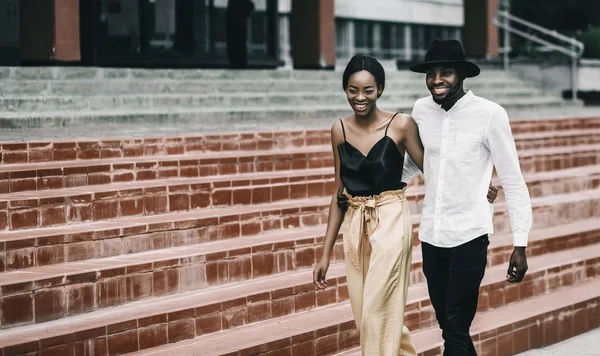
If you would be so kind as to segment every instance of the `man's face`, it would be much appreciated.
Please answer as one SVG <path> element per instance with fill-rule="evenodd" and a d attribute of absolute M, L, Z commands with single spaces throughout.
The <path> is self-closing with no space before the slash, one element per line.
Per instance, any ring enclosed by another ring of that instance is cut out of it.
<path fill-rule="evenodd" d="M 431 93 L 435 102 L 441 104 L 445 101 L 457 95 L 462 89 L 462 80 L 459 69 L 450 67 L 435 66 L 428 69 L 426 73 L 426 84 L 428 89 Z"/>

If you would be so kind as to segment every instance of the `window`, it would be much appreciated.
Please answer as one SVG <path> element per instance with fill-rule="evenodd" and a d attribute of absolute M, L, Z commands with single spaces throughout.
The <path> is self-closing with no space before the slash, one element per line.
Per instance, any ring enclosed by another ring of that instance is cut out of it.
<path fill-rule="evenodd" d="M 356 50 L 360 52 L 367 52 L 374 47 L 373 34 L 373 23 L 369 21 L 360 21 L 356 20 L 354 24 L 354 28 L 355 44 Z"/>
<path fill-rule="evenodd" d="M 400 57 L 404 57 L 405 51 L 405 24 L 383 22 L 381 25 L 381 55 L 383 59 L 396 59 Z"/>
<path fill-rule="evenodd" d="M 346 19 L 340 18 L 335 18 L 336 36 L 336 57 L 344 59 L 350 57 L 351 46 L 350 29 L 350 21 Z"/>

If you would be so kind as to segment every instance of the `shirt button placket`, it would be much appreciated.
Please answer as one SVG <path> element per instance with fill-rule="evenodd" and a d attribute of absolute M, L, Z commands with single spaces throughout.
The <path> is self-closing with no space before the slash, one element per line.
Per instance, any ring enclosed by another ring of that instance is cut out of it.
<path fill-rule="evenodd" d="M 445 173 L 446 163 L 448 148 L 448 139 L 450 124 L 447 112 L 444 116 L 442 130 L 442 141 L 440 147 L 440 160 L 438 182 L 437 190 L 436 195 L 436 205 L 434 217 L 433 238 L 437 241 L 439 237 L 438 234 L 440 224 L 440 220 L 442 203 L 442 193 L 444 190 Z"/>

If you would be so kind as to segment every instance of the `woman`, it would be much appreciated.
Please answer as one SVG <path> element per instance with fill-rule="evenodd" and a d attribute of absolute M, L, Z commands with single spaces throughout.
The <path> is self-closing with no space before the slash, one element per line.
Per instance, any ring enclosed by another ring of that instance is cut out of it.
<path fill-rule="evenodd" d="M 332 197 L 326 234 L 321 260 L 314 269 L 313 280 L 319 290 L 327 287 L 326 277 L 331 251 L 343 221 L 347 221 L 343 230 L 348 289 L 356 325 L 359 331 L 362 355 L 375 356 L 406 356 L 417 355 L 403 322 L 411 263 L 412 245 L 412 229 L 409 206 L 405 196 L 406 184 L 402 182 L 404 157 L 407 152 L 422 171 L 423 153 L 417 127 L 411 116 L 378 109 L 376 103 L 385 88 L 385 70 L 375 58 L 363 55 L 356 55 L 350 60 L 343 74 L 343 87 L 354 114 L 338 121 L 331 127 L 331 138 L 334 156 L 336 193 Z M 345 188 L 350 205 L 345 215 L 337 205 L 337 191 Z"/>

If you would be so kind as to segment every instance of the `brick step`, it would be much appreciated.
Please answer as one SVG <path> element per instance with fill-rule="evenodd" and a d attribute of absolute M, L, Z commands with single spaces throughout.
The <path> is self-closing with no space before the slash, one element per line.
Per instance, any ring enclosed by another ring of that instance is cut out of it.
<path fill-rule="evenodd" d="M 118 351 L 114 349 L 120 343 L 117 339 L 134 337 L 130 346 L 136 345 L 127 352 L 136 351 L 139 343 L 141 349 L 179 341 L 213 333 L 265 320 L 284 317 L 317 307 L 335 304 L 348 299 L 343 264 L 333 264 L 329 273 L 330 288 L 325 291 L 315 291 L 311 282 L 311 270 L 305 270 L 266 279 L 264 278 L 227 287 L 180 295 L 176 297 L 166 297 L 130 304 L 122 307 L 69 318 L 36 326 L 17 328 L 4 332 L 0 339 L 0 346 L 18 348 L 14 340 L 27 340 L 30 345 L 32 339 L 41 340 L 37 347 L 44 348 L 60 345 L 50 341 L 77 339 L 76 335 L 93 333 L 95 338 L 105 337 L 111 354 Z M 600 273 L 600 251 L 595 248 L 580 248 L 544 256 L 531 258 L 529 262 L 530 268 L 528 276 L 522 284 L 512 285 L 505 283 L 505 266 L 490 267 L 482 284 L 480 311 L 496 308 L 560 289 L 578 285 Z M 428 327 L 434 324 L 433 310 L 428 302 L 427 289 L 424 282 L 410 287 L 406 319 L 407 326 L 412 330 Z M 68 343 L 61 350 L 73 347 L 84 347 Z M 158 336 L 161 341 L 156 342 Z"/>
<path fill-rule="evenodd" d="M 573 295 L 567 290 L 562 290 L 548 295 L 477 315 L 471 329 L 471 334 L 478 354 L 484 356 L 507 355 L 516 355 L 526 351 L 540 348 L 554 344 L 595 329 L 600 326 L 600 298 L 597 293 L 600 289 L 600 282 L 595 281 L 573 288 Z M 435 327 L 417 332 L 412 334 L 412 339 L 419 356 L 434 355 L 441 355 L 443 351 L 443 342 L 439 328 Z M 362 356 L 358 347 L 334 355 L 339 356 Z M 136 355 L 162 355 L 159 353 L 148 353 L 137 353 Z M 291 353 L 281 353 L 286 356 Z M 178 353 L 182 356 L 186 353 Z"/>
<path fill-rule="evenodd" d="M 332 355 L 358 344 L 358 335 L 355 328 L 349 303 L 339 303 L 334 305 L 315 309 L 305 312 L 251 324 L 213 335 L 198 336 L 194 339 L 135 352 L 135 343 L 128 343 L 130 355 L 195 355 L 200 349 L 206 356 L 229 355 L 267 355 L 272 354 L 295 355 Z M 497 355 L 498 348 L 505 354 L 512 355 L 517 344 L 517 351 L 548 344 L 594 328 L 600 325 L 600 283 L 597 279 L 569 288 L 562 288 L 556 292 L 534 297 L 478 314 L 471 330 L 481 355 Z M 421 355 L 426 351 L 433 356 L 440 353 L 441 339 L 440 330 L 436 327 L 428 329 L 417 330 L 412 333 L 413 340 Z M 130 331 L 121 333 L 121 338 L 129 338 L 135 342 L 136 332 Z M 165 333 L 155 329 L 154 335 Z M 524 339 L 528 347 L 523 347 Z"/>
<path fill-rule="evenodd" d="M 600 187 L 600 165 L 582 166 L 581 167 L 533 173 L 525 173 L 524 178 L 528 187 L 530 197 L 535 198 L 548 195 L 563 194 L 590 189 L 595 189 Z M 499 188 L 498 196 L 495 202 L 505 202 L 504 192 L 500 182 L 495 174 L 492 179 L 492 184 Z"/>
<path fill-rule="evenodd" d="M 321 254 L 322 234 L 315 227 L 313 236 L 302 235 L 300 231 L 288 231 L 289 235 L 273 239 L 275 233 L 254 237 L 203 244 L 185 248 L 156 251 L 113 258 L 100 259 L 84 261 L 59 265 L 32 268 L 0 274 L 0 285 L 2 289 L 2 299 L 17 300 L 19 305 L 25 306 L 29 302 L 32 314 L 20 313 L 25 320 L 17 320 L 4 327 L 26 323 L 45 321 L 63 317 L 70 293 L 86 293 L 90 305 L 94 308 L 102 308 L 148 297 L 175 293 L 285 272 L 312 265 Z M 585 209 L 568 202 L 565 206 L 536 206 L 536 210 L 542 210 L 545 215 L 536 220 L 536 227 L 555 226 L 549 231 L 545 231 L 541 238 L 551 241 L 545 244 L 538 242 L 532 237 L 531 249 L 540 254 L 573 246 L 564 241 L 563 235 L 568 236 L 574 243 L 589 244 L 600 238 L 596 230 L 598 226 L 581 216 L 576 217 L 577 223 L 588 230 L 583 230 L 567 223 L 561 214 L 569 208 L 579 213 Z M 512 240 L 508 234 L 491 245 L 490 265 L 502 264 L 509 258 Z M 33 307 L 34 295 L 53 299 L 55 308 L 62 308 L 58 314 L 54 309 L 38 310 Z M 411 278 L 413 282 L 423 281 L 418 256 L 416 252 L 415 270 Z M 342 247 L 339 243 L 335 250 L 333 260 L 340 260 L 343 255 Z M 11 304 L 3 301 L 1 308 L 9 308 Z M 92 254 L 98 250 L 90 243 Z M 168 247 L 167 243 L 162 242 L 160 248 Z M 139 291 L 142 285 L 148 286 L 144 291 Z M 135 240 L 136 243 L 144 244 L 149 242 Z M 557 210 L 552 216 L 548 210 Z"/>
<path fill-rule="evenodd" d="M 319 129 L 310 130 L 284 130 L 245 132 L 237 132 L 206 134 L 191 134 L 180 136 L 160 136 L 144 137 L 89 139 L 70 140 L 15 142 L 1 142 L 2 164 L 51 162 L 62 161 L 86 161 L 122 158 L 163 156 L 228 151 L 253 151 L 324 145 L 330 145 L 330 132 Z"/>
<path fill-rule="evenodd" d="M 5 112 L 16 112 L 77 111 L 81 110 L 98 111 L 114 109 L 131 109 L 135 110 L 148 108 L 161 109 L 174 107 L 179 108 L 210 108 L 266 106 L 291 105 L 301 102 L 309 102 L 314 105 L 333 104 L 344 105 L 348 100 L 338 91 L 334 92 L 291 92 L 284 90 L 272 93 L 261 92 L 256 90 L 249 92 L 208 92 L 212 94 L 164 93 L 142 94 L 133 92 L 118 94 L 113 92 L 96 95 L 83 95 L 77 92 L 70 95 L 11 95 L 0 98 L 0 117 Z M 540 90 L 525 89 L 517 87 L 515 88 L 495 91 L 488 99 L 493 100 L 505 100 L 509 98 L 519 98 L 544 97 L 544 93 Z M 412 90 L 386 90 L 380 104 L 386 106 L 391 103 L 409 100 L 414 101 L 424 96 L 422 92 Z"/>
<path fill-rule="evenodd" d="M 225 207 L 145 216 L 129 217 L 95 222 L 4 232 L 0 238 L 0 272 L 53 264 L 85 260 L 173 247 L 185 246 L 212 241 L 241 237 L 299 227 L 315 227 L 326 222 L 330 201 L 328 197 L 241 206 Z M 533 198 L 535 227 L 554 226 L 595 215 L 600 195 L 600 189 L 588 189 L 573 193 Z M 509 230 L 506 203 L 498 202 L 495 211 L 495 226 L 497 234 Z M 417 243 L 419 216 L 414 214 L 412 220 L 415 231 L 415 242 Z"/>
<path fill-rule="evenodd" d="M 558 147 L 578 145 L 591 145 L 600 143 L 600 129 L 595 129 L 590 129 L 569 130 L 559 131 L 550 131 L 526 133 L 514 134 L 515 143 L 518 150 L 526 150 L 550 147 Z"/>
<path fill-rule="evenodd" d="M 34 228 L 112 219 L 130 216 L 147 216 L 171 212 L 186 211 L 238 205 L 267 203 L 291 199 L 302 199 L 330 196 L 335 189 L 332 168 L 284 171 L 236 175 L 211 176 L 196 178 L 174 178 L 100 185 L 93 185 L 50 190 L 0 194 L 0 227 L 5 226 L 9 230 L 30 229 Z M 422 200 L 424 187 L 415 187 L 412 197 L 412 201 Z"/>
<path fill-rule="evenodd" d="M 575 130 L 579 130 L 596 129 L 600 128 L 600 116 L 594 114 L 594 115 L 588 113 L 587 116 L 585 114 L 575 117 L 571 116 L 557 117 L 553 118 L 551 113 L 544 117 L 539 114 L 536 118 L 524 120 L 520 119 L 510 119 L 511 132 L 515 135 L 527 133 L 556 132 Z"/>
<path fill-rule="evenodd" d="M 2 252 L 2 260 L 1 267 L 9 269 L 19 269 L 33 266 L 100 258 L 123 254 L 135 253 L 158 249 L 183 246 L 214 241 L 247 236 L 299 227 L 306 228 L 320 225 L 326 222 L 330 202 L 328 198 L 301 199 L 275 203 L 206 209 L 194 211 L 161 214 L 150 216 L 131 217 L 61 226 L 4 232 L 0 237 Z"/>
<path fill-rule="evenodd" d="M 326 145 L 330 143 L 330 130 L 320 129 L 311 130 L 266 131 L 252 132 L 234 132 L 219 134 L 149 137 L 143 138 L 108 138 L 100 140 L 87 139 L 83 140 L 53 141 L 9 142 L 0 143 L 0 152 L 5 156 L 0 163 L 33 163 L 70 160 L 84 160 L 133 157 L 154 156 L 217 151 L 251 151 L 264 149 Z M 518 146 L 530 140 L 542 141 L 550 146 L 552 142 L 562 142 L 556 138 L 568 137 L 573 134 L 588 138 L 589 134 L 600 128 L 600 118 L 582 118 L 580 119 L 526 120 L 512 120 L 511 125 Z M 589 144 L 593 142 L 582 141 L 581 144 Z"/>
<path fill-rule="evenodd" d="M 330 146 L 313 146 L 291 149 L 261 150 L 240 152 L 232 151 L 186 154 L 166 156 L 119 158 L 85 161 L 87 160 L 4 165 L 0 167 L 0 193 L 65 188 L 79 186 L 160 179 L 165 178 L 187 178 L 263 172 L 283 171 L 293 169 L 315 169 L 333 166 L 333 158 Z"/>
<path fill-rule="evenodd" d="M 78 186 L 158 179 L 169 177 L 201 177 L 218 175 L 287 170 L 332 167 L 333 161 L 330 144 L 314 146 L 254 151 L 228 151 L 145 157 L 116 158 L 97 160 L 77 160 L 0 165 L 0 194 L 24 191 L 54 189 Z M 596 144 L 590 145 L 575 145 L 567 147 L 550 147 L 518 151 L 523 172 L 536 172 L 600 164 L 600 146 Z M 76 151 L 74 147 L 66 151 L 74 160 Z M 3 158 L 11 160 L 10 156 L 4 155 Z"/>
<path fill-rule="evenodd" d="M 173 178 L 134 182 L 116 183 L 39 191 L 29 191 L 5 194 L 0 194 L 0 219 L 0 225 L 10 230 L 27 229 L 110 219 L 129 216 L 144 216 L 172 212 L 244 204 L 266 203 L 290 199 L 297 199 L 329 196 L 333 190 L 333 170 L 329 168 L 308 170 L 300 170 L 193 178 Z M 528 174 L 526 178 L 532 198 L 546 194 L 558 194 L 596 188 L 600 183 L 600 165 L 596 165 L 559 171 Z M 425 187 L 412 184 L 407 194 L 413 214 L 420 213 Z M 505 199 L 501 193 L 499 201 Z M 495 184 L 500 184 L 498 180 L 494 179 Z"/>

